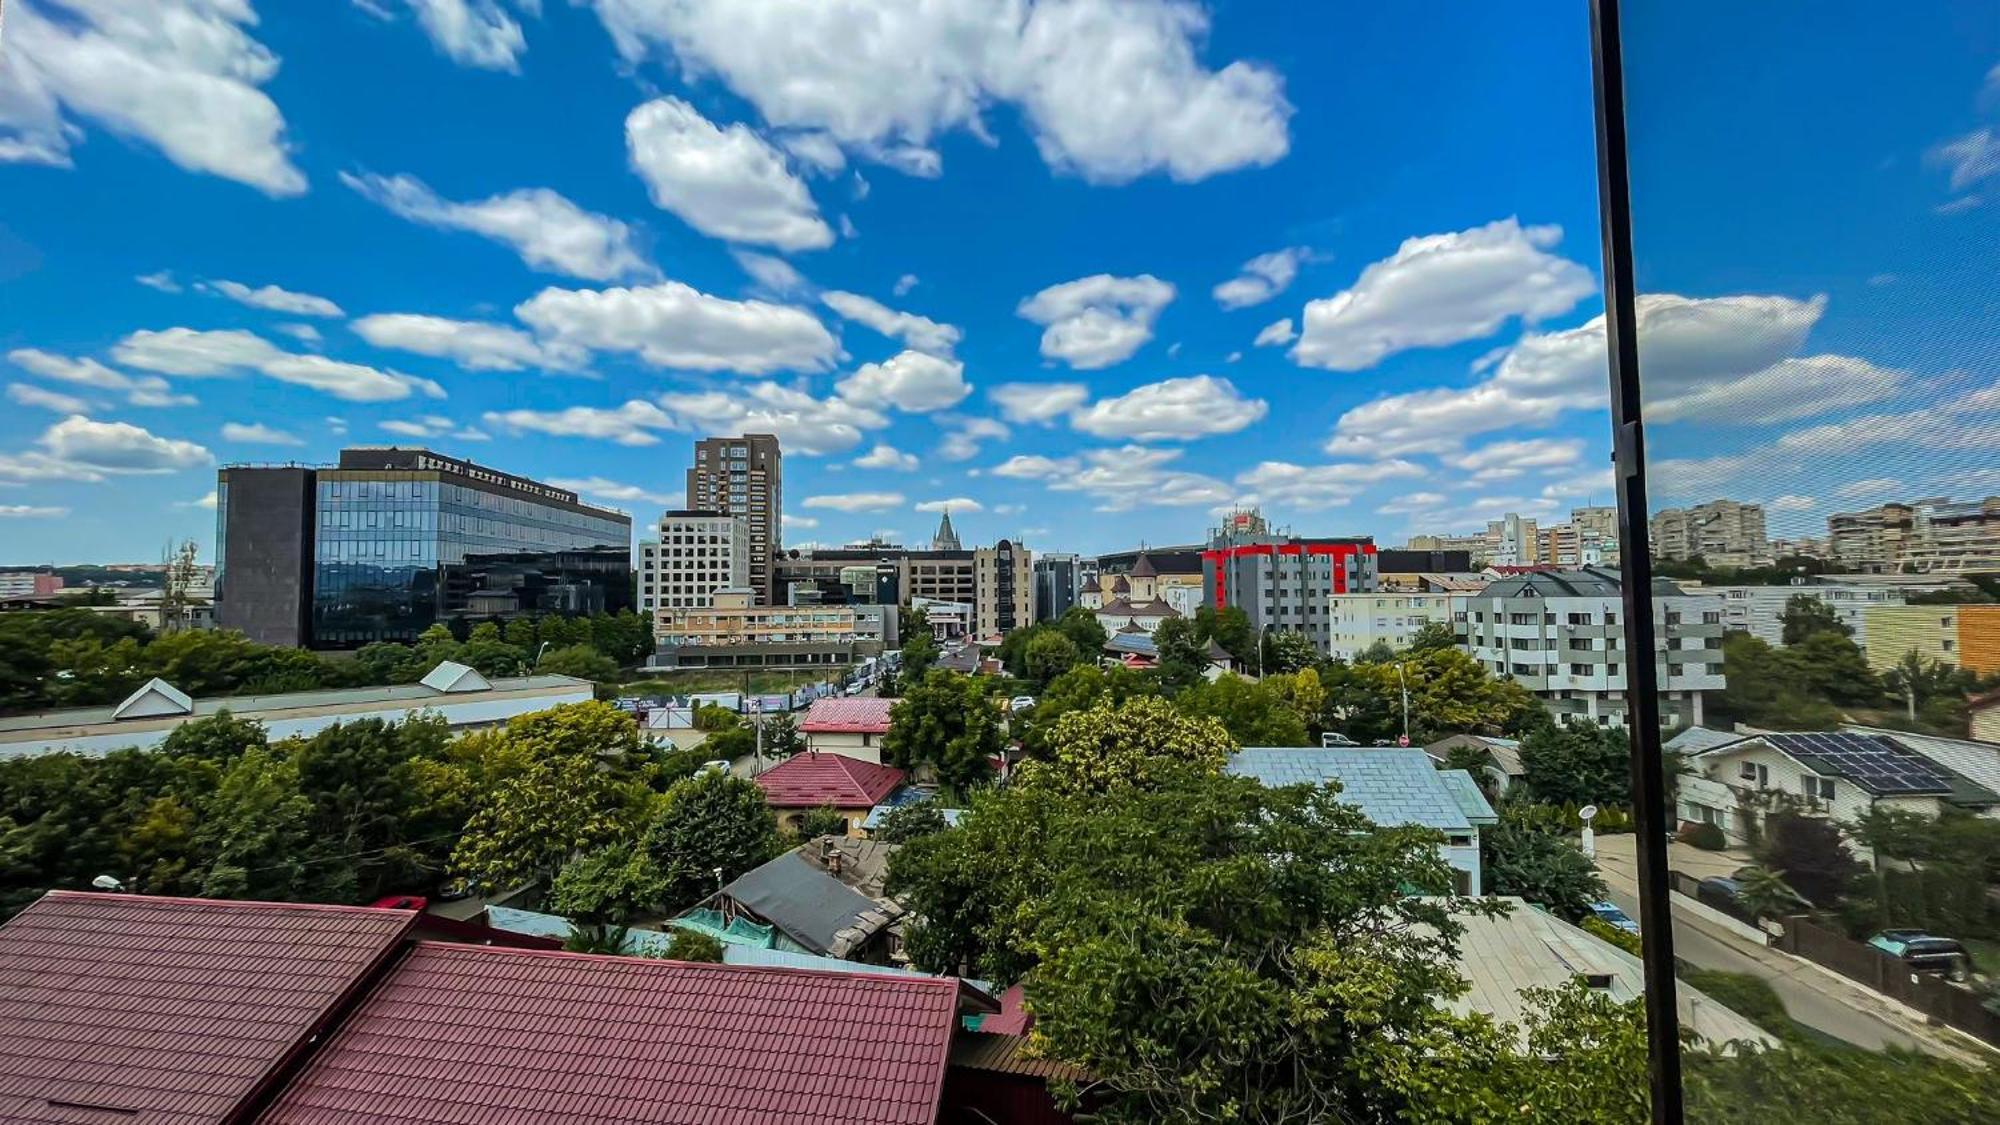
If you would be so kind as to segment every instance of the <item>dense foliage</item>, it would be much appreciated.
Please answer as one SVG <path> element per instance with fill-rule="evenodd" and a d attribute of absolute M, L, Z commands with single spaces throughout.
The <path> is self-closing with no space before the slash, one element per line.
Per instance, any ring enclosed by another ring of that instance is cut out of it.
<path fill-rule="evenodd" d="M 1607 891 L 1592 859 L 1584 854 L 1572 834 L 1550 830 L 1545 823 L 1516 813 L 1512 806 L 1502 806 L 1500 823 L 1483 829 L 1480 835 L 1484 889 L 1491 894 L 1521 897 L 1573 922 L 1587 916 L 1589 904 L 1604 898 Z"/>
<path fill-rule="evenodd" d="M 1559 804 L 1631 804 L 1630 742 L 1626 731 L 1577 721 L 1535 729 L 1521 741 L 1520 756 L 1526 772 L 1525 789 L 1538 801 Z"/>
<path fill-rule="evenodd" d="M 160 677 L 196 697 L 416 682 L 441 660 L 460 660 L 487 675 L 517 675 L 534 666 L 537 652 L 543 653 L 540 669 L 594 679 L 615 677 L 619 666 L 635 663 L 651 651 L 650 625 L 637 614 L 516 620 L 505 627 L 485 622 L 460 637 L 442 623 L 426 631 L 415 644 L 376 643 L 349 654 L 328 654 L 257 644 L 234 632 L 214 630 L 183 631 L 156 635 L 144 626 L 77 607 L 0 615 L 0 705 L 10 711 L 116 703 L 152 677 Z"/>
<path fill-rule="evenodd" d="M 938 782 L 959 789 L 985 781 L 993 772 L 992 760 L 1004 750 L 998 703 L 987 696 L 981 680 L 965 674 L 934 668 L 920 681 L 907 681 L 904 695 L 890 710 L 890 727 L 882 742 L 883 761 L 906 770 L 925 765 L 935 770 Z"/>

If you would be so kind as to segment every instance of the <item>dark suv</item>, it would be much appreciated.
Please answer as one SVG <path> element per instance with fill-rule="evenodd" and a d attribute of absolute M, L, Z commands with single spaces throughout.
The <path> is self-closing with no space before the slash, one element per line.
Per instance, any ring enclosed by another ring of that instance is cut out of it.
<path fill-rule="evenodd" d="M 1960 941 L 1930 934 L 1920 930 L 1891 930 L 1881 932 L 1870 939 L 1868 945 L 1897 957 L 1917 972 L 1943 976 L 1953 981 L 1965 981 L 1970 975 L 1972 966 L 1969 954 Z"/>

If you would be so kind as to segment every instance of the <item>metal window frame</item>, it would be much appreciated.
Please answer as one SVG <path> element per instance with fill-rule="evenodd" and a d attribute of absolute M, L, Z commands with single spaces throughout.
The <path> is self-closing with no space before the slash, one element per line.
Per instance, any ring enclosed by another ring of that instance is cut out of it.
<path fill-rule="evenodd" d="M 1638 347 L 1620 4 L 1619 0 L 1591 0 L 1593 76 L 1604 272 L 1604 298 L 1627 651 L 1643 652 L 1655 650 L 1642 399 Z M 1651 1116 L 1656 1125 L 1679 1125 L 1683 1120 L 1683 1097 L 1665 823 L 1667 793 L 1659 721 L 1659 675 L 1653 660 L 1631 661 L 1626 692 L 1647 1022 Z"/>

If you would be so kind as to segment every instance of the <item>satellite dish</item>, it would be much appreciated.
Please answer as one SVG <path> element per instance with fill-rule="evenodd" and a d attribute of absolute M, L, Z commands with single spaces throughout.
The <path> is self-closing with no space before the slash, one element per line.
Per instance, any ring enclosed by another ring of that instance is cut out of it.
<path fill-rule="evenodd" d="M 1578 810 L 1578 815 L 1586 824 L 1592 820 L 1598 813 L 1598 808 L 1593 804 L 1584 806 Z"/>

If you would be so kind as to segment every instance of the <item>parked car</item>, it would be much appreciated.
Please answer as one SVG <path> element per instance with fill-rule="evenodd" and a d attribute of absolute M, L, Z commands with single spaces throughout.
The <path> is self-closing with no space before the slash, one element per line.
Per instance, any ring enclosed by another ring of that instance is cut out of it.
<path fill-rule="evenodd" d="M 1619 930 L 1636 935 L 1640 933 L 1640 925 L 1614 903 L 1607 901 L 1591 902 L 1588 907 L 1592 914 L 1605 923 Z"/>
<path fill-rule="evenodd" d="M 1341 733 L 1329 731 L 1321 733 L 1321 748 L 1340 748 L 1355 747 L 1359 745 L 1355 740 Z"/>
<path fill-rule="evenodd" d="M 1035 697 L 1024 695 L 1012 697 L 1009 703 L 1009 711 L 1017 713 L 1033 709 L 1036 705 Z"/>
<path fill-rule="evenodd" d="M 1919 973 L 1943 976 L 1955 982 L 1962 982 L 1969 978 L 1972 968 L 1970 955 L 1962 943 L 1954 939 L 1933 935 L 1921 930 L 1900 929 L 1884 931 L 1869 939 L 1868 944 L 1898 958 Z"/>

